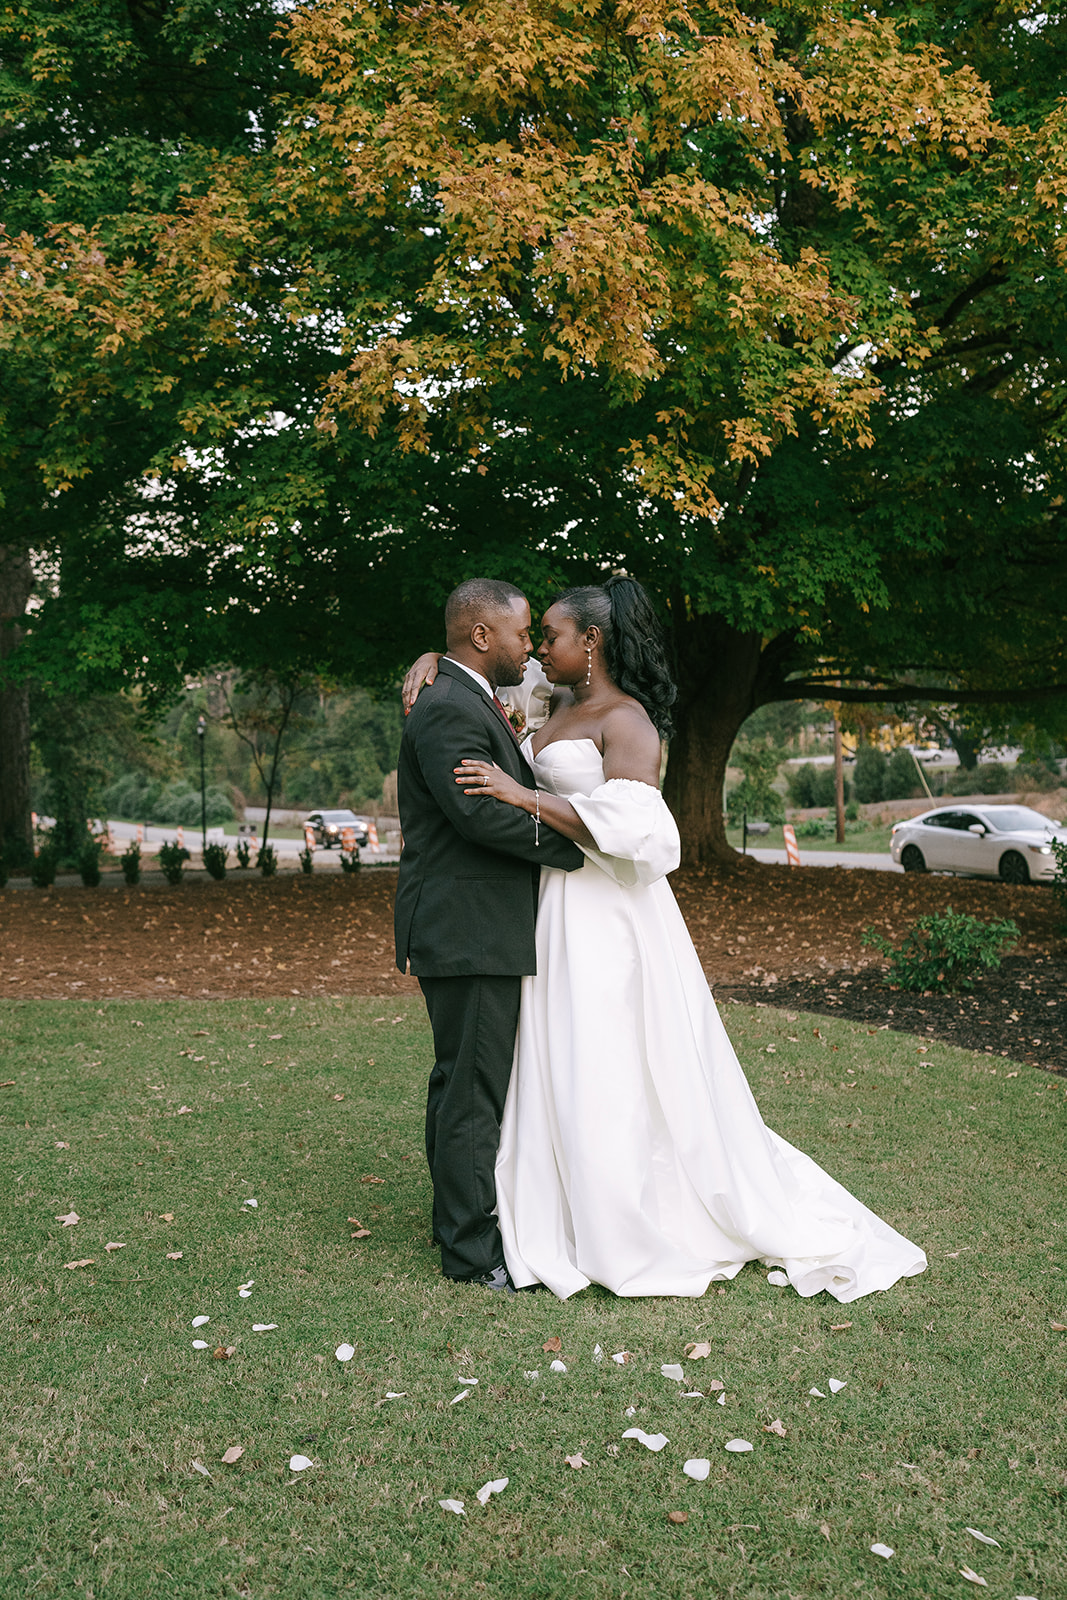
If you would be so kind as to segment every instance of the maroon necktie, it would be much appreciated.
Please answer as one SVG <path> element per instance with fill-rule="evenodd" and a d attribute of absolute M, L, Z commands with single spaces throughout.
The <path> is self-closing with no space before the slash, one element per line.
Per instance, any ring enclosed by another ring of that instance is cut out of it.
<path fill-rule="evenodd" d="M 516 731 L 509 718 L 505 707 L 495 694 L 493 696 L 493 703 L 507 727 L 510 734 L 518 745 L 519 741 Z"/>

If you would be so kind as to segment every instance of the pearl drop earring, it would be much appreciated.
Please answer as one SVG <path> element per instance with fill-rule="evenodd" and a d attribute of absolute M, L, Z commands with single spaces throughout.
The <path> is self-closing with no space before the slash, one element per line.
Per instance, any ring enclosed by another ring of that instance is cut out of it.
<path fill-rule="evenodd" d="M 585 682 L 587 686 L 591 683 L 592 673 L 592 647 L 587 646 L 587 657 L 588 659 L 587 674 Z"/>

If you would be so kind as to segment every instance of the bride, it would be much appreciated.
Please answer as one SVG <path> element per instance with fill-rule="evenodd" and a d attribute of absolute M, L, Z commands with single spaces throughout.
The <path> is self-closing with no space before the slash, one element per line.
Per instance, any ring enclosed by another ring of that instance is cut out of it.
<path fill-rule="evenodd" d="M 532 791 L 485 762 L 460 761 L 455 776 L 468 794 L 489 795 L 527 811 L 580 844 L 588 859 L 575 873 L 542 867 L 537 925 L 537 973 L 523 979 L 519 1028 L 496 1168 L 499 1221 L 509 1273 L 517 1288 L 543 1283 L 562 1300 L 595 1282 L 622 1296 L 701 1296 L 713 1282 L 734 1277 L 750 1259 L 783 1269 L 799 1295 L 826 1290 L 843 1304 L 925 1270 L 926 1256 L 765 1125 L 720 1019 L 666 875 L 679 865 L 678 829 L 659 792 L 661 736 L 669 731 L 668 708 L 674 697 L 657 622 L 645 591 L 629 578 L 610 578 L 604 584 L 567 590 L 546 612 L 538 657 L 553 692 L 550 717 L 522 746 L 538 784 Z"/>

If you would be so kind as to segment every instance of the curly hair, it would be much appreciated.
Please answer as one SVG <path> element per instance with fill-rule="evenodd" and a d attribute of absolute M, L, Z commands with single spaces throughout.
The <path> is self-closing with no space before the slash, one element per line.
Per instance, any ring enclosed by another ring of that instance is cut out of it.
<path fill-rule="evenodd" d="M 618 688 L 642 703 L 661 738 L 668 738 L 673 728 L 669 710 L 678 693 L 670 673 L 663 631 L 648 595 L 639 583 L 625 576 L 611 576 L 601 585 L 580 586 L 564 591 L 555 601 L 581 632 L 594 625 L 600 628 L 603 637 L 605 666 Z"/>

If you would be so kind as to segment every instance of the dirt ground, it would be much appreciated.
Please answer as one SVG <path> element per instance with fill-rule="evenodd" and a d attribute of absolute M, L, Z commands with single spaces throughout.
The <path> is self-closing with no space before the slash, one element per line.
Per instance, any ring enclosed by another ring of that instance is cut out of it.
<path fill-rule="evenodd" d="M 1057 934 L 1058 909 L 1048 888 L 1011 886 L 980 880 L 859 870 L 762 866 L 749 862 L 739 869 L 675 873 L 672 883 L 716 995 L 836 1014 L 917 1033 L 1057 1071 L 1067 1070 L 1067 940 Z M 193 876 L 178 887 L 108 885 L 39 891 L 10 887 L 0 895 L 0 996 L 81 998 L 392 995 L 417 992 L 417 984 L 393 967 L 392 916 L 396 871 L 382 866 L 348 877 L 229 878 L 220 884 Z M 987 918 L 1010 917 L 1021 927 L 1020 942 L 999 973 L 980 978 L 973 996 L 905 996 L 882 985 L 880 958 L 860 944 L 863 929 L 872 924 L 896 941 L 919 915 L 948 907 Z"/>

